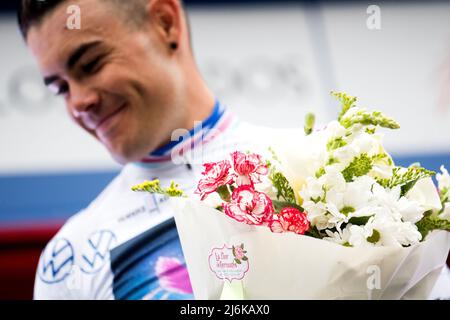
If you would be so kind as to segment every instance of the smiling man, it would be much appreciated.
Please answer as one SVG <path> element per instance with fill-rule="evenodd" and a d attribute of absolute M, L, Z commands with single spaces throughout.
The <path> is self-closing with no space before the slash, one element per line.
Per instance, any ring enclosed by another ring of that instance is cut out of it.
<path fill-rule="evenodd" d="M 123 170 L 87 208 L 72 217 L 46 247 L 41 256 L 36 276 L 35 299 L 189 299 L 194 297 L 173 218 L 173 212 L 166 198 L 131 192 L 130 187 L 145 180 L 159 178 L 165 186 L 172 180 L 179 182 L 191 194 L 201 174 L 203 161 L 221 159 L 236 149 L 247 150 L 256 146 L 261 129 L 239 121 L 218 101 L 202 79 L 193 57 L 186 14 L 179 0 L 22 0 L 19 15 L 19 24 L 23 35 L 38 64 L 46 85 L 55 93 L 64 99 L 69 116 L 83 129 L 105 146 L 116 161 L 124 165 Z M 68 28 L 68 7 L 74 5 L 80 9 L 81 29 Z M 174 161 L 174 154 L 180 159 Z"/>

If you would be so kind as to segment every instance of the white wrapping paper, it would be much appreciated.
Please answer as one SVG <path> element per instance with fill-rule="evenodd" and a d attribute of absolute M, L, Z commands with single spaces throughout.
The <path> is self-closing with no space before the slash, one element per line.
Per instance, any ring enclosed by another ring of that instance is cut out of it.
<path fill-rule="evenodd" d="M 218 211 L 196 200 L 190 199 L 172 199 L 176 209 L 175 218 L 194 293 L 196 299 L 220 299 L 225 283 L 233 285 L 227 285 L 227 289 L 234 286 L 243 287 L 244 299 L 427 299 L 445 263 L 450 247 L 450 233 L 445 231 L 436 231 L 431 233 L 424 242 L 408 248 L 384 247 L 355 248 L 341 246 L 327 241 L 289 233 L 271 233 L 267 227 L 250 226 L 237 222 Z M 244 262 L 248 269 L 242 275 L 243 279 L 224 280 L 215 272 L 210 259 L 214 249 L 241 245 L 243 243 L 248 260 Z"/>

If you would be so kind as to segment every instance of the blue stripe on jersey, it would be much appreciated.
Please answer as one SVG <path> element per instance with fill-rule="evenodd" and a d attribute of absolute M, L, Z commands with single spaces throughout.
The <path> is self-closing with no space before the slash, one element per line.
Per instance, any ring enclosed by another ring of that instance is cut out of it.
<path fill-rule="evenodd" d="M 192 137 L 196 133 L 202 131 L 202 135 L 205 136 L 218 122 L 221 118 L 225 111 L 225 108 L 221 106 L 220 101 L 216 100 L 213 110 L 210 116 L 201 123 L 189 131 L 189 133 L 185 136 Z M 172 141 L 154 151 L 149 155 L 154 156 L 163 156 L 169 154 L 172 149 L 177 145 L 186 139 L 180 137 L 179 141 Z"/>
<path fill-rule="evenodd" d="M 171 300 L 194 299 L 187 270 L 174 220 L 173 218 L 143 233 L 138 236 L 111 250 L 111 269 L 114 277 L 113 284 L 113 292 L 115 299 L 126 300 L 139 300 L 143 299 L 154 300 Z"/>

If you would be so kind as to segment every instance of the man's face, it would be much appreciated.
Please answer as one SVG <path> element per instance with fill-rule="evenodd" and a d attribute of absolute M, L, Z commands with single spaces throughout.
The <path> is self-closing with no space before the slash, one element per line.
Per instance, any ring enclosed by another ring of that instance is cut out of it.
<path fill-rule="evenodd" d="M 70 116 L 83 128 L 104 144 L 116 160 L 122 163 L 139 160 L 147 154 L 166 142 L 172 130 L 182 126 L 183 111 L 180 107 L 181 77 L 179 65 L 175 52 L 169 49 L 163 37 L 157 28 L 153 28 L 149 19 L 140 29 L 127 24 L 117 10 L 104 2 L 83 0 L 65 2 L 46 16 L 41 23 L 31 28 L 28 34 L 27 42 L 37 60 L 45 81 L 50 89 L 63 96 Z M 71 30 L 66 28 L 68 16 L 66 12 L 68 5 L 77 4 L 81 9 L 81 30 Z"/>

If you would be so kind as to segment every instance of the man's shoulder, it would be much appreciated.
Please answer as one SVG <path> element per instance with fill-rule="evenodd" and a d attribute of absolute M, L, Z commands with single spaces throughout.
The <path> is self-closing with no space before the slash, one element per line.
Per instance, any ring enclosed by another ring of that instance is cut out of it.
<path fill-rule="evenodd" d="M 113 217 L 115 209 L 119 208 L 123 203 L 129 203 L 130 196 L 132 199 L 134 194 L 131 189 L 131 187 L 136 179 L 133 179 L 133 175 L 137 175 L 129 171 L 128 166 L 125 166 L 97 196 L 84 208 L 70 217 L 58 232 L 55 237 L 62 237 L 70 239 L 73 238 L 80 238 L 81 235 L 93 228 L 95 228 L 95 224 L 109 217 Z"/>

